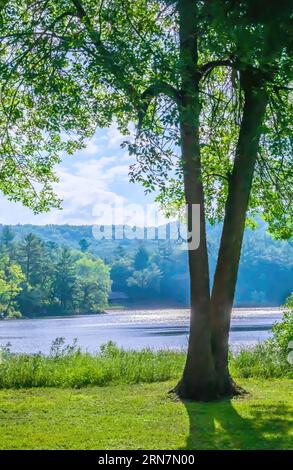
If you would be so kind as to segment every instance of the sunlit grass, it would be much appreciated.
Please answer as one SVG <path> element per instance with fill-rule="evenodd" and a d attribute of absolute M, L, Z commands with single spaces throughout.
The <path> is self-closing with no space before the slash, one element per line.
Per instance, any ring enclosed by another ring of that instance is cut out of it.
<path fill-rule="evenodd" d="M 128 384 L 161 382 L 178 377 L 184 365 L 184 354 L 169 350 L 155 352 L 149 349 L 145 349 L 138 351 L 129 351 L 118 348 L 111 342 L 104 346 L 95 354 L 83 353 L 74 346 L 64 346 L 59 338 L 53 347 L 50 356 L 38 355 L 11 354 L 7 353 L 3 355 L 2 364 L 0 364 L 0 388 L 47 387 L 69 387 L 78 388 L 90 385 L 104 386 L 112 384 Z"/>
<path fill-rule="evenodd" d="M 241 349 L 237 354 L 231 356 L 229 361 L 231 374 L 236 377 L 247 378 L 251 378 L 251 377 L 268 379 L 275 378 L 289 378 L 293 379 L 293 365 L 288 362 L 287 357 L 287 351 L 282 351 L 274 341 L 269 340 L 258 344 L 253 347 Z"/>
<path fill-rule="evenodd" d="M 102 347 L 96 354 L 81 352 L 76 345 L 65 345 L 63 340 L 59 337 L 52 345 L 51 354 L 47 356 L 40 354 L 31 355 L 25 354 L 13 354 L 6 350 L 1 354 L 0 369 L 0 388 L 60 387 L 78 388 L 93 385 L 99 386 L 161 382 L 179 378 L 184 366 L 185 355 L 183 351 L 164 350 L 156 351 L 145 349 L 137 351 L 118 348 L 115 344 L 110 342 Z M 244 349 L 236 355 L 230 357 L 230 370 L 234 379 L 243 378 L 293 378 L 293 366 L 288 363 L 285 355 L 278 351 L 270 342 L 266 342 L 249 349 Z"/>
<path fill-rule="evenodd" d="M 102 387 L 89 387 L 77 390 L 70 388 L 36 388 L 17 390 L 0 390 L 0 449 L 7 449 L 292 449 L 293 445 L 292 380 L 259 380 L 240 380 L 240 385 L 250 392 L 246 397 L 211 403 L 184 403 L 171 399 L 166 392 L 175 385 L 175 380 L 150 384 L 120 385 Z"/>

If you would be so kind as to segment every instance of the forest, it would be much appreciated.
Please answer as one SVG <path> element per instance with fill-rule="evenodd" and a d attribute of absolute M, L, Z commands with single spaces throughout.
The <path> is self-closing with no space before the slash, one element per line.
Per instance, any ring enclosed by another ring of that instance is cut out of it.
<path fill-rule="evenodd" d="M 98 313 L 110 306 L 139 307 L 188 307 L 189 289 L 187 270 L 187 253 L 176 240 L 98 240 L 94 238 L 91 226 L 50 225 L 46 226 L 18 225 L 13 227 L 1 226 L 0 305 L 2 316 L 14 317 L 21 316 Z M 287 241 L 274 240 L 266 231 L 265 224 L 259 220 L 257 229 L 246 228 L 236 295 L 236 306 L 274 306 L 281 305 L 292 290 L 293 266 L 293 245 Z M 221 227 L 209 225 L 208 230 L 208 247 L 210 255 L 210 269 L 212 277 L 214 271 Z"/>
<path fill-rule="evenodd" d="M 101 311 L 107 306 L 110 287 L 109 269 L 101 259 L 78 250 L 71 250 L 66 246 L 59 246 L 53 242 L 42 239 L 30 232 L 19 240 L 15 240 L 15 233 L 6 225 L 1 232 L 0 283 L 0 312 L 2 318 L 6 317 L 11 318 L 30 315 L 44 314 L 97 313 Z"/>

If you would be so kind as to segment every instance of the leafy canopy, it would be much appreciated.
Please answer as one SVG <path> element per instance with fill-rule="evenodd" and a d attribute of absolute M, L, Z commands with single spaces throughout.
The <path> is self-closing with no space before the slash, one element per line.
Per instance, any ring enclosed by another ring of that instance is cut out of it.
<path fill-rule="evenodd" d="M 129 151 L 137 156 L 137 163 L 130 168 L 131 180 L 142 182 L 147 191 L 160 190 L 159 200 L 163 205 L 180 207 L 183 201 L 182 171 L 179 153 L 178 101 L 180 97 L 181 86 L 176 3 L 153 0 L 59 0 L 35 1 L 13 0 L 3 4 L 1 15 L 0 77 L 1 85 L 0 131 L 2 135 L 0 189 L 11 198 L 41 211 L 58 203 L 50 185 L 55 179 L 53 168 L 64 151 L 71 153 L 93 135 L 97 126 L 105 127 L 115 120 L 121 133 L 129 134 L 129 123 L 137 123 L 131 142 L 127 143 Z M 238 72 L 247 67 L 254 67 L 262 76 L 271 95 L 263 130 L 255 179 L 250 204 L 250 214 L 261 213 L 277 236 L 289 238 L 292 228 L 292 133 L 292 104 L 288 98 L 292 66 L 292 30 L 290 24 L 292 9 L 288 0 L 269 14 L 263 2 L 218 0 L 214 2 L 198 2 L 198 41 L 201 106 L 201 145 L 207 216 L 212 223 L 222 219 L 229 177 L 234 158 L 243 102 Z"/>

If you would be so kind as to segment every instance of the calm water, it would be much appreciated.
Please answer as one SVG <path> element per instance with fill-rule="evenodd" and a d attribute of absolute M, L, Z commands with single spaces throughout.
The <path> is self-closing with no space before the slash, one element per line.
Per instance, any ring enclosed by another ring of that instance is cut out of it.
<path fill-rule="evenodd" d="M 110 340 L 115 342 L 121 347 L 139 349 L 144 347 L 159 348 L 172 348 L 177 349 L 186 347 L 188 336 L 188 310 L 180 309 L 166 309 L 162 310 L 147 310 L 117 311 L 94 316 L 93 315 L 77 317 L 23 320 L 0 321 L 0 344 L 11 343 L 11 351 L 31 353 L 39 352 L 48 353 L 52 342 L 56 337 L 64 337 L 69 344 L 76 338 L 82 349 L 92 352 L 96 351 L 100 345 Z M 281 320 L 281 313 L 277 309 L 234 309 L 230 338 L 230 345 L 235 349 L 243 346 L 252 345 L 269 337 L 273 322 Z"/>

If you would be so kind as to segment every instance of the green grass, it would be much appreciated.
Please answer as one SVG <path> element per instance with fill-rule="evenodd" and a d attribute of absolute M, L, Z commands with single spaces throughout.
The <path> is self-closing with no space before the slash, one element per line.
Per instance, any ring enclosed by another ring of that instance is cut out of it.
<path fill-rule="evenodd" d="M 103 386 L 125 384 L 150 383 L 166 381 L 177 378 L 183 370 L 185 359 L 185 353 L 171 350 L 154 351 L 150 349 L 144 349 L 139 351 L 119 349 L 114 343 L 110 342 L 105 345 L 95 354 L 84 353 L 79 350 L 75 343 L 65 346 L 63 338 L 57 338 L 53 344 L 50 356 L 39 354 L 32 355 L 24 354 L 11 354 L 5 347 L 0 356 L 0 389 L 7 388 L 54 387 L 64 388 L 68 387 L 79 388 L 91 385 Z M 230 368 L 233 378 L 293 378 L 293 366 L 287 362 L 287 355 L 277 348 L 273 342 L 268 341 L 249 349 L 244 349 L 238 354 L 230 357 Z"/>
<path fill-rule="evenodd" d="M 293 413 L 292 380 L 243 380 L 239 383 L 249 391 L 250 395 L 241 398 L 219 402 L 207 403 L 184 403 L 170 399 L 166 393 L 174 385 L 174 381 L 161 383 L 96 387 L 89 387 L 81 389 L 40 388 L 0 391 L 0 449 L 7 449 L 247 449 L 293 449 Z"/>
<path fill-rule="evenodd" d="M 101 348 L 97 354 L 82 353 L 74 346 L 64 346 L 58 339 L 50 356 L 4 353 L 0 366 L 0 388 L 58 387 L 67 387 L 78 388 L 91 385 L 104 386 L 116 384 L 130 384 L 159 382 L 177 378 L 183 369 L 185 354 L 169 350 L 155 352 L 149 349 L 137 351 L 128 351 L 118 348 L 111 342 Z"/>
<path fill-rule="evenodd" d="M 288 351 L 281 350 L 275 343 L 270 340 L 258 344 L 252 348 L 242 349 L 235 355 L 230 357 L 229 365 L 232 376 L 244 378 L 251 378 L 251 377 L 268 379 L 285 378 L 293 379 L 293 366 L 287 360 Z"/>

